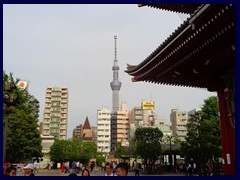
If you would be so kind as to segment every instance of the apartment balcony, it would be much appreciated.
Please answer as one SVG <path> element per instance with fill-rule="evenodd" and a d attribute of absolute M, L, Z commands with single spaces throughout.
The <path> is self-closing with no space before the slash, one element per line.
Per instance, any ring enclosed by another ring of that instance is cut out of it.
<path fill-rule="evenodd" d="M 109 129 L 109 132 L 100 132 L 98 131 L 97 135 L 102 136 L 110 135 L 111 133 Z"/>
<path fill-rule="evenodd" d="M 177 125 L 185 125 L 186 127 L 187 123 L 187 120 L 183 121 L 179 121 L 178 120 Z"/>
<path fill-rule="evenodd" d="M 110 146 L 110 142 L 108 143 L 99 143 L 99 141 L 97 145 L 100 149 L 104 148 L 105 150 L 105 147 L 109 147 Z"/>
<path fill-rule="evenodd" d="M 179 131 L 187 131 L 186 127 L 176 127 L 176 130 Z"/>
<path fill-rule="evenodd" d="M 47 93 L 45 97 L 48 98 L 52 97 L 51 96 L 51 93 Z"/>
<path fill-rule="evenodd" d="M 110 142 L 110 137 L 106 138 L 107 137 L 103 138 L 101 137 L 100 139 L 98 136 L 97 141 L 106 141 Z"/>
<path fill-rule="evenodd" d="M 98 128 L 96 129 L 101 130 L 110 130 L 110 125 L 109 127 L 103 126 L 98 126 Z"/>
<path fill-rule="evenodd" d="M 67 98 L 63 98 L 62 97 L 61 102 L 67 102 Z"/>
<path fill-rule="evenodd" d="M 180 132 L 178 130 L 176 134 L 179 136 L 186 136 L 187 135 L 187 131 L 185 132 Z"/>
<path fill-rule="evenodd" d="M 67 99 L 68 97 L 68 95 L 66 94 L 62 95 L 61 96 L 61 97 Z"/>
<path fill-rule="evenodd" d="M 44 119 L 50 119 L 50 114 L 44 114 Z"/>
<path fill-rule="evenodd" d="M 44 114 L 50 114 L 51 112 L 51 110 L 49 109 L 45 109 L 44 112 Z"/>

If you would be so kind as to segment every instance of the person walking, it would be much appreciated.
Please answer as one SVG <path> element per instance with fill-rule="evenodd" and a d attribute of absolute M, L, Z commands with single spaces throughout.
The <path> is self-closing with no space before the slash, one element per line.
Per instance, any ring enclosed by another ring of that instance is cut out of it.
<path fill-rule="evenodd" d="M 105 161 L 102 161 L 101 167 L 101 171 L 103 171 L 105 167 L 106 164 Z"/>
<path fill-rule="evenodd" d="M 136 160 L 135 165 L 135 176 L 139 176 L 139 165 L 140 165 Z"/>
<path fill-rule="evenodd" d="M 61 173 L 63 174 L 65 170 L 64 161 L 61 166 Z"/>
<path fill-rule="evenodd" d="M 93 171 L 95 164 L 93 160 L 90 164 L 91 173 L 93 173 Z"/>
<path fill-rule="evenodd" d="M 23 169 L 25 170 L 25 174 L 28 176 L 35 176 L 33 172 L 35 169 L 34 165 L 30 163 L 31 164 L 27 164 Z"/>
<path fill-rule="evenodd" d="M 188 175 L 189 176 L 195 176 L 196 170 L 196 163 L 192 160 L 194 159 L 191 159 L 189 164 L 188 165 L 187 169 Z"/>

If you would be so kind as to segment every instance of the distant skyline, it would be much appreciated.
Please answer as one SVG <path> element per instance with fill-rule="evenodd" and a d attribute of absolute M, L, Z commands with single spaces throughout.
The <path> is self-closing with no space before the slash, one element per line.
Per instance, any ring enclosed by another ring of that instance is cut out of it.
<path fill-rule="evenodd" d="M 39 121 L 42 122 L 45 99 L 46 88 L 50 86 L 59 86 L 67 87 L 69 92 L 68 129 L 68 138 L 71 138 L 73 129 L 78 125 L 83 123 L 88 115 L 91 126 L 97 126 L 97 111 L 105 107 L 111 110 L 112 106 L 112 92 L 110 84 L 113 78 L 112 68 L 114 57 L 114 35 L 118 36 L 117 45 L 117 54 L 118 64 L 120 68 L 119 73 L 119 81 L 123 82 L 119 94 L 119 102 L 126 102 L 129 111 L 136 106 L 141 106 L 141 101 L 146 100 L 151 100 L 155 102 L 155 111 L 159 119 L 165 119 L 169 123 L 171 109 L 179 109 L 183 111 L 189 111 L 193 109 L 198 108 L 203 104 L 205 99 L 216 94 L 215 92 L 209 92 L 204 89 L 168 86 L 143 82 L 132 82 L 130 76 L 124 72 L 128 64 L 134 65 L 138 64 L 151 54 L 153 51 L 183 23 L 187 16 L 180 14 L 147 7 L 139 7 L 135 4 L 61 4 L 3 4 L 3 69 L 8 73 L 12 72 L 15 78 L 29 81 L 29 92 L 37 98 L 40 102 L 40 113 Z"/>

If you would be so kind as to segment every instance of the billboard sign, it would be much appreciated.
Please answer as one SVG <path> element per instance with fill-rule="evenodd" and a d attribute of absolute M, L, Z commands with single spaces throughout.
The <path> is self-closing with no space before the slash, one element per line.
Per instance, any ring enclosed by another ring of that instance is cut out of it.
<path fill-rule="evenodd" d="M 152 101 L 143 101 L 142 104 L 142 110 L 154 110 L 155 109 L 154 104 L 154 102 Z"/>

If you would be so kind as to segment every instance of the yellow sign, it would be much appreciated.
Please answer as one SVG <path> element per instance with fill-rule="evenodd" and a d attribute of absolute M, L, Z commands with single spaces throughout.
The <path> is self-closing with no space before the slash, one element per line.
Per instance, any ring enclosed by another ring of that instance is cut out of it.
<path fill-rule="evenodd" d="M 154 108 L 154 102 L 152 101 L 143 101 L 142 104 L 142 110 L 154 110 L 155 106 Z"/>

